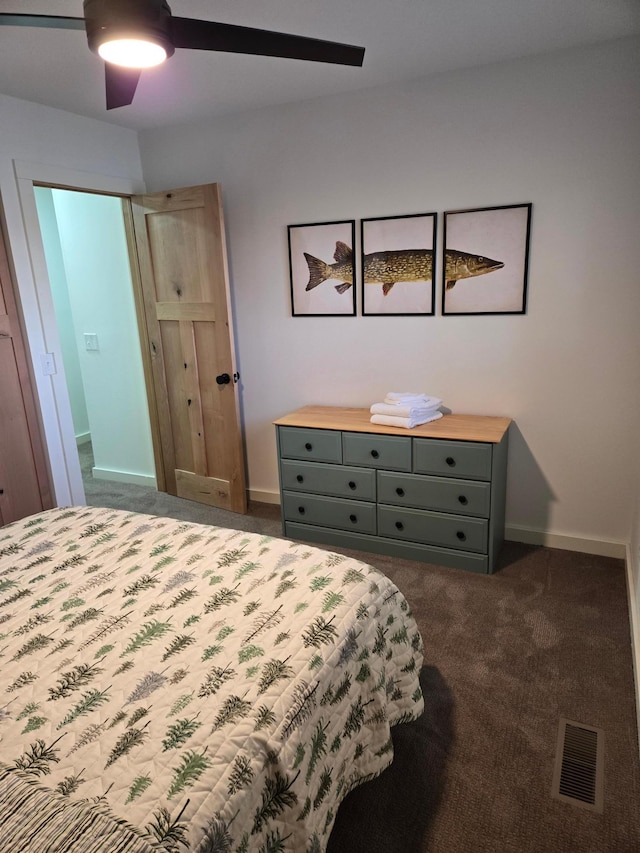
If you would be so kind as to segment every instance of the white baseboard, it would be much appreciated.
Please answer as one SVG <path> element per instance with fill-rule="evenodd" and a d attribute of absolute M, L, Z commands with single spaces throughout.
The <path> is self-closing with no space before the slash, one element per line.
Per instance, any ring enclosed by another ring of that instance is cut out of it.
<path fill-rule="evenodd" d="M 87 443 L 91 441 L 91 432 L 85 432 L 79 434 L 75 436 L 77 446 Z"/>
<path fill-rule="evenodd" d="M 279 492 L 275 492 L 249 489 L 248 496 L 249 496 L 249 500 L 259 502 L 280 505 L 280 496 Z"/>
<path fill-rule="evenodd" d="M 92 470 L 92 475 L 95 479 L 108 480 L 118 482 L 144 486 L 157 489 L 157 484 L 155 476 L 138 474 L 130 472 L 122 471 L 93 467 Z"/>
<path fill-rule="evenodd" d="M 548 532 L 519 526 L 512 525 L 505 527 L 505 538 L 508 540 L 578 552 L 624 559 L 626 555 L 626 543 L 586 538 Z"/>
<path fill-rule="evenodd" d="M 631 544 L 629 543 L 626 549 L 626 570 L 630 625 L 632 654 L 636 701 L 636 708 L 638 731 L 638 742 L 640 750 L 640 613 L 638 609 L 638 594 L 634 577 L 634 565 Z"/>

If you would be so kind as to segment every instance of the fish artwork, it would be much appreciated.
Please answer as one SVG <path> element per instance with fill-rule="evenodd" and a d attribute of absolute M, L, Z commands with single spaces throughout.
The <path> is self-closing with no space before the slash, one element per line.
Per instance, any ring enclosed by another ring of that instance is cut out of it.
<path fill-rule="evenodd" d="M 433 251 L 429 249 L 404 249 L 370 253 L 363 256 L 365 284 L 381 285 L 385 297 L 398 282 L 432 281 L 433 273 Z M 351 248 L 342 242 L 337 241 L 333 265 L 304 252 L 309 270 L 309 280 L 305 291 L 311 290 L 325 281 L 332 279 L 340 281 L 335 287 L 338 293 L 345 293 L 353 284 L 353 254 Z M 460 280 L 485 274 L 503 268 L 505 264 L 487 257 L 449 249 L 445 252 L 445 273 L 446 289 L 450 290 Z"/>
<path fill-rule="evenodd" d="M 344 293 L 353 283 L 353 253 L 351 248 L 342 241 L 337 241 L 334 256 L 335 264 L 328 264 L 324 261 L 304 252 L 309 271 L 309 281 L 305 289 L 308 292 L 327 280 L 336 279 L 343 283 L 334 287 L 338 293 Z"/>
<path fill-rule="evenodd" d="M 445 272 L 446 290 L 452 289 L 458 280 L 482 275 L 504 268 L 504 263 L 487 257 L 463 252 L 451 249 L 447 249 L 445 253 Z"/>
<path fill-rule="evenodd" d="M 426 249 L 406 249 L 402 250 L 392 250 L 372 253 L 364 256 L 364 284 L 381 284 L 384 297 L 388 294 L 397 282 L 411 282 L 432 280 L 433 272 L 433 251 Z"/>

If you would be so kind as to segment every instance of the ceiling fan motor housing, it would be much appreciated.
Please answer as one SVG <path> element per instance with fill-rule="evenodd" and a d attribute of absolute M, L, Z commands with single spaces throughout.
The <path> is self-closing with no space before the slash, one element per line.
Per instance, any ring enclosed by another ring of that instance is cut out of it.
<path fill-rule="evenodd" d="M 84 0 L 83 4 L 86 30 L 89 48 L 96 53 L 101 44 L 112 39 L 144 39 L 153 41 L 164 48 L 168 57 L 172 56 L 175 51 L 171 36 L 172 28 L 171 10 L 166 0 Z"/>

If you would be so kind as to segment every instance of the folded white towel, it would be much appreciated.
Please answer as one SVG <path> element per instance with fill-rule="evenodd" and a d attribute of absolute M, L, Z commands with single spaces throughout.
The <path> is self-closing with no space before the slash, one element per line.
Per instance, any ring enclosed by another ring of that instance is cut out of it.
<path fill-rule="evenodd" d="M 370 408 L 370 413 L 377 415 L 387 415 L 397 417 L 417 418 L 430 416 L 438 411 L 438 406 L 414 405 L 392 405 L 384 403 L 375 403 Z"/>
<path fill-rule="evenodd" d="M 442 404 L 442 400 L 436 397 L 425 394 L 406 392 L 389 392 L 384 399 L 384 403 L 388 405 L 406 405 L 429 406 L 437 407 Z"/>
<path fill-rule="evenodd" d="M 420 425 L 426 423 L 437 420 L 443 416 L 441 412 L 438 412 L 425 419 L 420 418 L 416 419 L 400 417 L 396 417 L 385 415 L 372 415 L 369 421 L 375 424 L 390 426 L 400 427 L 409 429 Z"/>
<path fill-rule="evenodd" d="M 426 397 L 427 395 L 424 394 L 424 392 L 414 392 L 410 391 L 408 392 L 388 392 L 386 396 L 393 399 L 400 400 L 406 398 Z"/>

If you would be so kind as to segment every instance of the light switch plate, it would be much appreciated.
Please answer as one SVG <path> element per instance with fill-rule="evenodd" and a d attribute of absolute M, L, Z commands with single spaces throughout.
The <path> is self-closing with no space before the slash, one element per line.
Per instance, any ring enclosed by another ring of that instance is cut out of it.
<path fill-rule="evenodd" d="M 41 359 L 42 369 L 43 375 L 55 375 L 57 372 L 55 362 L 55 358 L 53 353 L 41 353 Z"/>
<path fill-rule="evenodd" d="M 99 349 L 97 335 L 96 333 L 84 333 L 85 347 L 86 351 L 98 351 Z"/>

